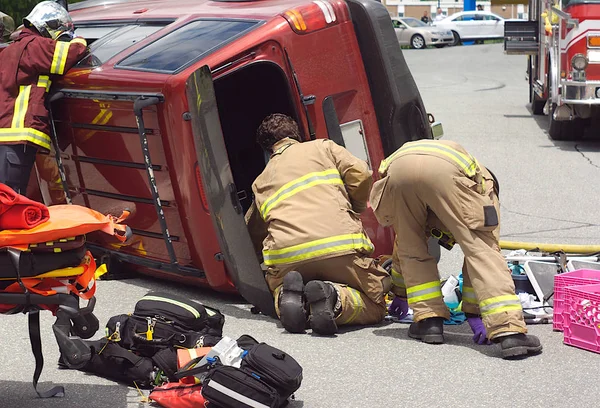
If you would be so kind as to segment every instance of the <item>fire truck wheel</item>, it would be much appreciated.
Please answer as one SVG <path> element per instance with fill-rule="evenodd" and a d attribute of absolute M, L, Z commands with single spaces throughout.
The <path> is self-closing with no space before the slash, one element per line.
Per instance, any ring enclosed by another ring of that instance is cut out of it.
<path fill-rule="evenodd" d="M 540 97 L 532 90 L 532 99 L 531 105 L 532 111 L 534 115 L 543 115 L 544 113 L 544 108 L 546 101 L 542 99 L 538 98 Z"/>
<path fill-rule="evenodd" d="M 423 37 L 421 35 L 417 34 L 411 38 L 411 47 L 415 49 L 422 49 L 426 47 L 425 41 Z"/>
<path fill-rule="evenodd" d="M 452 32 L 454 39 L 453 43 L 452 44 L 453 46 L 457 46 L 461 44 L 461 40 L 460 36 L 456 31 L 452 31 Z"/>
<path fill-rule="evenodd" d="M 550 115 L 550 124 L 548 133 L 549 133 L 551 139 L 557 141 L 570 141 L 577 140 L 581 138 L 583 134 L 583 123 L 581 119 L 576 119 L 569 121 L 557 121 L 553 119 L 553 113 L 556 108 L 556 104 L 552 104 L 552 109 Z"/>

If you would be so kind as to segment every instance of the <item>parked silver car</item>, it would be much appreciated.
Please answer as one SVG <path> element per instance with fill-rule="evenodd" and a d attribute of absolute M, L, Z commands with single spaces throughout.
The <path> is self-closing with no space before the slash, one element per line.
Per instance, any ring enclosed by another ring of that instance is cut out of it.
<path fill-rule="evenodd" d="M 409 17 L 403 18 L 392 18 L 392 22 L 400 45 L 408 45 L 415 49 L 421 49 L 431 45 L 440 48 L 453 43 L 453 33 L 449 30 L 436 28 L 428 25 L 415 18 Z"/>

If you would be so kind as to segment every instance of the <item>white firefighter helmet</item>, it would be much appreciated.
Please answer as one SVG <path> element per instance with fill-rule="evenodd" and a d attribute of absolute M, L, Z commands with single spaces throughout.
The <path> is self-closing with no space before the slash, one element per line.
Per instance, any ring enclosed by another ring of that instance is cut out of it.
<path fill-rule="evenodd" d="M 42 36 L 55 39 L 66 33 L 73 36 L 74 30 L 74 26 L 71 18 L 67 10 L 60 5 L 53 1 L 42 1 L 34 7 L 32 11 L 23 20 L 25 27 L 34 26 Z"/>

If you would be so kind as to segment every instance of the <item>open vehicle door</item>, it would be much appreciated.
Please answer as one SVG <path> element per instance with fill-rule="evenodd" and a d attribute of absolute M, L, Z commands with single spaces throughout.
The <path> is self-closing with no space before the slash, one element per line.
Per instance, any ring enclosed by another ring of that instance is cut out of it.
<path fill-rule="evenodd" d="M 240 294 L 264 314 L 276 317 L 273 298 L 265 280 L 246 226 L 242 207 L 239 201 L 231 170 L 221 127 L 211 73 L 208 66 L 204 66 L 193 73 L 186 82 L 186 90 L 196 151 L 203 184 L 213 222 L 228 272 Z"/>

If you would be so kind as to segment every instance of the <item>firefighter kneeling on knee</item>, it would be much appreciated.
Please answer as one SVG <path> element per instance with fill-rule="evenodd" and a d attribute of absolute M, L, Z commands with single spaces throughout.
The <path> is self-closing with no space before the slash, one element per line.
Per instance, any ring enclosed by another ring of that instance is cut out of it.
<path fill-rule="evenodd" d="M 301 143 L 297 122 L 285 115 L 275 114 L 264 119 L 257 132 L 257 141 L 271 156 L 266 167 L 253 184 L 254 203 L 245 216 L 254 243 L 261 242 L 263 259 L 267 269 L 265 278 L 274 296 L 275 306 L 283 326 L 289 332 L 302 333 L 308 325 L 315 333 L 327 335 L 336 333 L 339 325 L 379 323 L 386 313 L 384 294 L 390 289 L 391 280 L 387 272 L 368 256 L 375 249 L 364 231 L 359 216 L 366 208 L 372 177 L 367 164 L 330 140 L 322 139 Z"/>
<path fill-rule="evenodd" d="M 400 310 L 409 306 L 414 310 L 414 320 L 409 329 L 409 336 L 427 343 L 443 343 L 443 320 L 450 316 L 441 291 L 436 259 L 428 253 L 427 239 L 431 232 L 426 230 L 434 219 L 437 233 L 445 231 L 459 244 L 465 255 L 463 270 L 464 279 L 462 307 L 477 337 L 477 325 L 480 315 L 488 339 L 501 345 L 503 358 L 508 358 L 540 352 L 542 348 L 537 337 L 528 335 L 519 298 L 516 294 L 510 271 L 499 247 L 499 208 L 497 182 L 489 171 L 481 165 L 459 144 L 449 141 L 421 140 L 407 143 L 382 162 L 379 171 L 381 179 L 375 182 L 370 197 L 371 205 L 380 224 L 393 227 L 397 235 L 393 279 L 398 295 L 405 287 L 406 305 L 400 296 L 393 307 Z"/>

